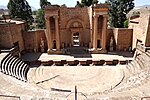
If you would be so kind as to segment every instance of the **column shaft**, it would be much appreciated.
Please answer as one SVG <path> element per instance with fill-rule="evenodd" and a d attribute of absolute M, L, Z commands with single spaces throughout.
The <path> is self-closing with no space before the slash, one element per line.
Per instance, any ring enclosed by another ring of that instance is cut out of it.
<path fill-rule="evenodd" d="M 94 28 L 93 41 L 93 48 L 96 49 L 97 49 L 97 32 L 98 28 L 97 30 L 98 26 L 98 22 L 97 24 L 98 20 L 98 16 L 94 16 Z"/>
<path fill-rule="evenodd" d="M 48 50 L 49 52 L 52 48 L 52 39 L 51 30 L 50 21 L 50 17 L 48 15 L 46 18 L 46 28 L 47 40 L 48 46 Z"/>
<path fill-rule="evenodd" d="M 55 27 L 56 39 L 56 49 L 59 50 L 60 50 L 60 38 L 59 29 L 58 18 L 60 17 L 56 16 L 54 17 L 55 19 Z"/>
<path fill-rule="evenodd" d="M 103 20 L 102 33 L 102 46 L 101 44 L 102 48 L 103 49 L 105 50 L 106 48 L 106 41 L 107 29 L 107 15 L 103 15 Z"/>

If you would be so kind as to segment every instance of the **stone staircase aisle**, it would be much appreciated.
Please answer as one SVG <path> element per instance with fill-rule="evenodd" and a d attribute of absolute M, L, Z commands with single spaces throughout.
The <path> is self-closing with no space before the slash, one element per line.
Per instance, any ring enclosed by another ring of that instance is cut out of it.
<path fill-rule="evenodd" d="M 13 56 L 14 55 L 9 54 L 5 56 L 0 62 L 0 71 L 5 74 L 8 75 L 12 76 L 18 79 L 26 82 L 27 80 L 27 75 L 29 68 L 29 66 L 23 62 L 23 61 L 18 58 Z"/>

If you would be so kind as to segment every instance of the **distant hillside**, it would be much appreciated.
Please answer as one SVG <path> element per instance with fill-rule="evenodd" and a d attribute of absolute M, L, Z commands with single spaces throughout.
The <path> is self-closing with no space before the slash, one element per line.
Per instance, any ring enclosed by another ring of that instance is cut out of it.
<path fill-rule="evenodd" d="M 144 6 L 138 6 L 134 8 L 136 9 L 146 8 L 150 8 L 150 5 L 142 5 Z"/>
<path fill-rule="evenodd" d="M 0 4 L 0 9 L 7 9 L 7 6 L 1 5 Z M 32 11 L 38 10 L 35 8 L 35 7 L 31 6 Z"/>
<path fill-rule="evenodd" d="M 31 6 L 32 11 L 36 11 L 37 9 L 35 7 Z"/>
<path fill-rule="evenodd" d="M 7 6 L 1 5 L 0 4 L 0 9 L 7 9 Z"/>
<path fill-rule="evenodd" d="M 144 5 L 142 6 L 138 6 L 131 10 L 127 15 L 128 18 L 136 14 L 137 12 L 137 14 L 142 10 L 146 8 L 146 9 L 150 10 L 150 5 Z"/>

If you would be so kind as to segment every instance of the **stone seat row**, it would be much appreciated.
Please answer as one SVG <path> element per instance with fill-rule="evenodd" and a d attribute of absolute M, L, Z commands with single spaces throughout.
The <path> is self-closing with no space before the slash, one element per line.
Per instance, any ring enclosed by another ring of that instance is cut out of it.
<path fill-rule="evenodd" d="M 12 76 L 18 79 L 23 81 L 27 81 L 27 73 L 29 69 L 28 65 L 26 64 L 18 58 L 13 56 L 14 55 L 9 54 L 5 56 L 2 60 L 0 64 L 0 71 L 5 74 Z"/>
<path fill-rule="evenodd" d="M 30 64 L 34 64 L 34 63 L 39 65 L 50 66 L 79 66 L 77 65 L 81 66 L 79 65 L 84 66 L 91 66 L 89 65 L 97 66 L 110 65 L 110 66 L 113 65 L 118 65 L 116 64 L 124 65 L 128 63 L 130 61 L 126 60 L 120 60 L 120 62 L 117 58 L 116 60 L 106 60 L 108 61 L 104 60 L 90 60 L 82 61 L 76 60 L 72 60 L 68 61 L 70 60 L 66 61 L 68 60 L 53 61 L 54 60 L 46 61 L 40 61 L 30 62 Z"/>
<path fill-rule="evenodd" d="M 131 77 L 134 75 L 135 75 L 142 72 L 142 71 L 146 71 L 144 70 L 148 71 L 150 67 L 149 65 L 150 61 L 150 52 L 145 52 L 141 54 L 137 56 L 135 56 L 137 57 L 126 66 L 127 70 L 125 71 L 126 75 L 126 77 L 130 78 Z"/>

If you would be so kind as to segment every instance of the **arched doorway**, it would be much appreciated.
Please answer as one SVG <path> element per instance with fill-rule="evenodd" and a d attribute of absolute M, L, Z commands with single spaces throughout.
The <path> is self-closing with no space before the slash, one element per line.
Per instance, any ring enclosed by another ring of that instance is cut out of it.
<path fill-rule="evenodd" d="M 81 19 L 75 18 L 76 19 L 71 19 L 67 24 L 67 26 L 66 26 L 69 31 L 67 32 L 70 34 L 67 34 L 71 36 L 71 38 L 69 38 L 69 43 L 70 41 L 69 45 L 70 43 L 70 47 L 78 47 L 82 46 L 83 42 L 83 40 L 84 36 L 83 38 L 85 26 L 83 21 Z"/>
<path fill-rule="evenodd" d="M 80 43 L 79 32 L 75 32 L 74 34 L 73 32 L 73 46 L 75 47 L 79 47 L 80 45 Z"/>

